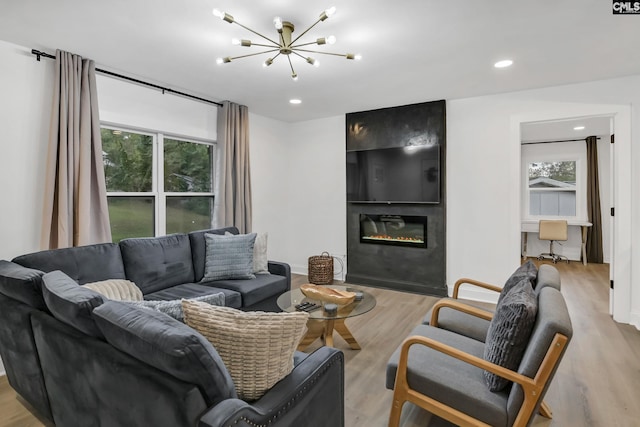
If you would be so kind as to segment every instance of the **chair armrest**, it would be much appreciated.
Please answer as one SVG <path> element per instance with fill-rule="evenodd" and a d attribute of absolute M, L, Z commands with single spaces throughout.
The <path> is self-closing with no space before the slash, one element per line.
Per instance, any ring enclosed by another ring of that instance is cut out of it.
<path fill-rule="evenodd" d="M 279 275 L 287 278 L 287 290 L 291 290 L 291 272 L 290 265 L 286 263 L 282 262 L 272 261 L 268 261 L 268 269 L 271 274 Z"/>
<path fill-rule="evenodd" d="M 434 327 L 438 327 L 439 312 L 441 308 L 446 307 L 480 318 L 491 321 L 494 313 L 489 311 L 454 300 L 448 299 L 441 299 L 435 303 L 432 309 L 431 319 L 429 324 Z"/>
<path fill-rule="evenodd" d="M 43 272 L 39 270 L 28 268 L 10 261 L 0 260 L 0 293 L 24 303 L 30 306 L 40 309 L 46 309 L 41 290 Z"/>
<path fill-rule="evenodd" d="M 554 369 L 560 358 L 568 342 L 568 338 L 560 333 L 556 333 L 534 378 L 528 377 L 470 354 L 427 337 L 419 336 L 411 336 L 403 341 L 396 375 L 395 386 L 402 390 L 408 390 L 416 399 L 426 401 L 430 404 L 430 411 L 439 415 L 445 413 L 452 415 L 456 421 L 467 421 L 469 425 L 481 425 L 477 421 L 473 424 L 473 418 L 417 392 L 409 389 L 407 378 L 407 367 L 409 348 L 414 345 L 422 345 L 497 375 L 520 385 L 523 389 L 524 400 L 513 425 L 524 425 L 541 400 L 544 388 L 551 377 Z"/>
<path fill-rule="evenodd" d="M 260 399 L 250 403 L 237 399 L 228 399 L 208 409 L 200 418 L 199 427 L 246 426 L 246 427 L 259 425 L 280 426 L 304 425 L 305 427 L 344 426 L 344 356 L 341 351 L 328 347 L 321 347 L 298 364 L 291 373 L 279 382 Z"/>
<path fill-rule="evenodd" d="M 459 291 L 460 286 L 464 284 L 468 284 L 476 286 L 497 292 L 501 292 L 502 288 L 494 285 L 472 279 L 466 278 L 458 279 L 454 285 L 453 295 L 452 298 L 457 299 Z"/>

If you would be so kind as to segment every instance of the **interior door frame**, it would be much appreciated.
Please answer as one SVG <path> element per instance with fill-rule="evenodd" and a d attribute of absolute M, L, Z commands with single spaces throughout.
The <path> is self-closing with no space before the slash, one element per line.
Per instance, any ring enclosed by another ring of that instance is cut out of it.
<path fill-rule="evenodd" d="M 614 320 L 623 323 L 631 323 L 631 287 L 632 245 L 631 220 L 632 204 L 631 193 L 632 181 L 631 158 L 631 107 L 627 105 L 587 104 L 551 104 L 536 110 L 511 116 L 509 152 L 511 175 L 519 177 L 510 185 L 510 200 L 519 201 L 510 205 L 511 231 L 510 241 L 514 252 L 520 251 L 521 227 L 521 136 L 521 124 L 531 122 L 552 121 L 599 116 L 608 116 L 612 118 L 616 138 L 611 153 L 613 168 L 611 178 L 613 185 L 613 190 L 611 195 L 612 207 L 615 207 L 615 215 L 612 219 L 613 231 L 611 236 L 612 244 L 610 272 L 610 279 L 614 281 L 615 286 L 610 295 L 610 310 Z"/>

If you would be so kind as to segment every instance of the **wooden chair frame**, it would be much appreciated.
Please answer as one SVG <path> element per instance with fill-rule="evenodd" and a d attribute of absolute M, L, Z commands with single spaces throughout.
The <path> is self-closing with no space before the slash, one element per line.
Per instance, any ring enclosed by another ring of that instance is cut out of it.
<path fill-rule="evenodd" d="M 421 336 L 411 336 L 403 341 L 395 382 L 391 413 L 389 419 L 389 427 L 398 427 L 403 405 L 408 401 L 438 416 L 463 427 L 491 427 L 491 426 L 456 409 L 440 402 L 433 398 L 424 395 L 410 388 L 407 381 L 407 371 L 408 353 L 411 346 L 416 345 L 423 345 L 512 381 L 522 386 L 524 393 L 524 400 L 515 420 L 513 426 L 517 427 L 526 426 L 533 412 L 540 401 L 542 393 L 568 342 L 568 338 L 557 332 L 534 378 L 530 378 L 513 371 L 429 338 Z"/>

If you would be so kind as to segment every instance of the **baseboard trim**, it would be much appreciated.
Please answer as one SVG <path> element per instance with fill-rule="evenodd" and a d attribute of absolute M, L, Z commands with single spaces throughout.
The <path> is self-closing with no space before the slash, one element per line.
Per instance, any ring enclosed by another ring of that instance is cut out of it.
<path fill-rule="evenodd" d="M 640 312 L 638 311 L 631 311 L 630 314 L 630 318 L 629 323 L 633 326 L 638 330 L 640 330 Z"/>

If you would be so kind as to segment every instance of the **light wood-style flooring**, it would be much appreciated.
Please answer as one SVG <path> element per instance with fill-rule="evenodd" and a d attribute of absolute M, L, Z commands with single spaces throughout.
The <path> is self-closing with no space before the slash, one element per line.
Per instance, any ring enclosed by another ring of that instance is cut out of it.
<path fill-rule="evenodd" d="M 562 291 L 567 301 L 574 328 L 574 337 L 545 398 L 555 415 L 551 421 L 538 415 L 532 424 L 536 427 L 574 427 L 625 427 L 640 426 L 640 332 L 631 326 L 615 323 L 608 314 L 609 284 L 607 265 L 591 264 L 585 266 L 577 262 L 556 264 L 562 276 Z M 336 334 L 335 345 L 345 352 L 345 410 L 347 427 L 381 427 L 387 425 L 392 392 L 385 388 L 385 369 L 388 358 L 415 325 L 419 323 L 437 298 L 374 288 L 365 288 L 377 297 L 377 306 L 369 313 L 347 320 L 347 324 L 363 350 L 353 350 Z M 7 383 L 6 377 L 0 377 L 0 427 L 44 426 L 28 412 Z M 403 411 L 402 426 L 409 427 L 441 425 L 437 421 L 433 423 L 429 414 L 407 403 Z M 294 276 L 293 287 L 306 283 L 306 276 Z M 321 345 L 318 340 L 306 351 L 311 351 Z"/>

